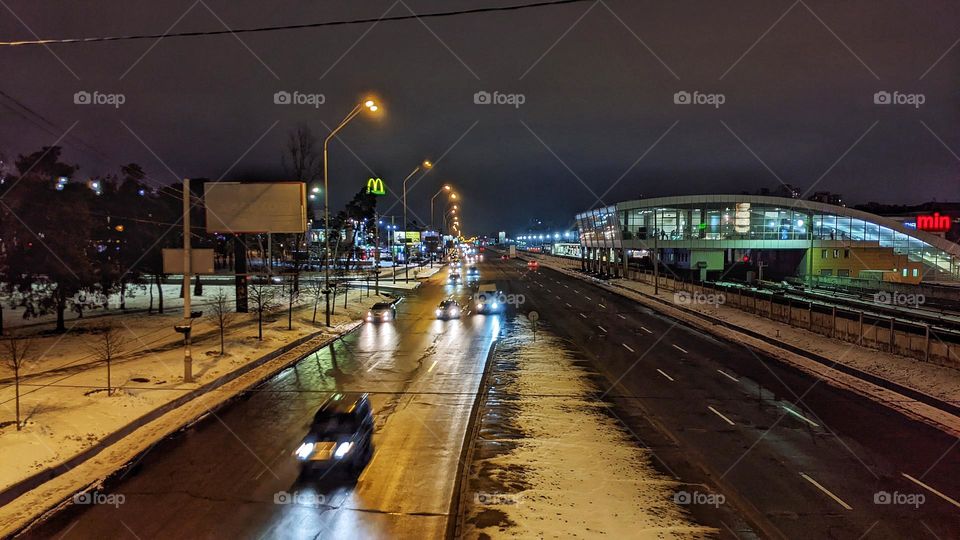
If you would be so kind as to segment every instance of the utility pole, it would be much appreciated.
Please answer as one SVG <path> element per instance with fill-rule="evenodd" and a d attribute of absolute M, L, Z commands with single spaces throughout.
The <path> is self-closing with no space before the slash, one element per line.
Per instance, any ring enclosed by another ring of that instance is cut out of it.
<path fill-rule="evenodd" d="M 657 210 L 654 208 L 654 254 L 653 258 L 655 287 L 655 296 L 659 294 L 659 264 L 658 241 L 660 232 L 657 227 Z"/>
<path fill-rule="evenodd" d="M 380 248 L 379 235 L 380 225 L 378 213 L 375 211 L 374 221 L 375 227 L 375 293 L 379 298 L 379 283 L 380 261 Z"/>
<path fill-rule="evenodd" d="M 183 315 L 184 319 L 183 324 L 185 328 L 184 335 L 184 371 L 183 382 L 188 383 L 193 382 L 192 371 L 191 340 L 190 332 L 192 324 L 190 288 L 191 268 L 190 204 L 190 178 L 183 178 L 183 214 L 182 218 L 183 226 Z"/>
<path fill-rule="evenodd" d="M 395 216 L 391 216 L 391 229 L 394 231 L 392 239 L 388 233 L 388 243 L 389 243 L 393 261 L 393 273 L 392 277 L 393 283 L 396 283 L 397 266 L 398 262 L 397 259 L 397 255 L 394 251 L 393 246 L 393 242 L 396 237 Z"/>

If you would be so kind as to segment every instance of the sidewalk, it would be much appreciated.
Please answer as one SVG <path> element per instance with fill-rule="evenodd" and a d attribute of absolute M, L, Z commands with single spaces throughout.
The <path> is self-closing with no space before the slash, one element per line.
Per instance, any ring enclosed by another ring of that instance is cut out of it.
<path fill-rule="evenodd" d="M 219 337 L 216 327 L 207 320 L 197 325 L 203 336 L 193 345 L 193 383 L 182 383 L 183 353 L 180 337 L 171 330 L 181 315 L 172 313 L 162 316 L 133 315 L 121 318 L 129 348 L 151 351 L 147 354 L 132 354 L 128 359 L 111 363 L 111 377 L 115 392 L 109 397 L 106 391 L 106 366 L 98 363 L 83 363 L 90 359 L 89 346 L 96 335 L 87 334 L 86 321 L 67 334 L 37 338 L 35 346 L 42 355 L 27 371 L 28 379 L 21 383 L 21 414 L 26 423 L 19 433 L 14 424 L 14 391 L 12 383 L 0 388 L 0 452 L 0 491 L 37 472 L 63 463 L 132 421 L 236 370 L 287 344 L 312 335 L 333 337 L 349 329 L 352 323 L 360 319 L 374 299 L 363 294 L 350 294 L 347 311 L 340 302 L 328 330 L 323 325 L 322 305 L 317 324 L 312 323 L 312 304 L 303 304 L 293 312 L 293 330 L 287 330 L 287 313 L 284 306 L 264 319 L 263 341 L 257 340 L 256 314 L 236 314 L 237 324 L 230 328 L 226 338 L 226 355 L 219 357 Z M 161 344 L 173 345 L 164 349 Z M 71 365 L 77 369 L 63 369 Z"/>

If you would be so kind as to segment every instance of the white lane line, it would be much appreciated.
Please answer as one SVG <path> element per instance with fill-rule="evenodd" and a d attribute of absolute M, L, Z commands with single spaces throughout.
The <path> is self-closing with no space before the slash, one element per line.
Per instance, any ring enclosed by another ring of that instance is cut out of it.
<path fill-rule="evenodd" d="M 721 418 L 731 426 L 736 425 L 734 422 L 724 415 L 711 406 L 708 406 L 708 409 L 717 415 Z"/>
<path fill-rule="evenodd" d="M 674 381 L 674 379 L 669 375 L 660 369 L 658 367 L 657 370 L 659 373 L 670 381 Z"/>
<path fill-rule="evenodd" d="M 367 463 L 367 464 L 363 471 L 358 478 L 358 482 L 362 482 L 367 474 L 373 467 L 370 466 L 380 453 L 380 449 L 377 449 L 371 458 Z"/>
<path fill-rule="evenodd" d="M 640 328 L 646 332 L 650 334 L 652 334 L 652 331 L 642 326 Z"/>
<path fill-rule="evenodd" d="M 809 476 L 804 473 L 800 473 L 800 477 L 801 476 L 823 492 L 847 510 L 852 510 L 852 507 L 824 487 L 815 480 Z"/>
<path fill-rule="evenodd" d="M 588 300 L 592 300 L 591 297 L 588 296 L 584 296 L 584 298 Z"/>
<path fill-rule="evenodd" d="M 584 313 L 579 313 L 580 316 L 585 319 L 587 318 L 586 315 L 582 314 Z"/>
<path fill-rule="evenodd" d="M 599 304 L 597 305 L 601 308 L 606 309 L 606 306 L 603 304 Z"/>
<path fill-rule="evenodd" d="M 904 477 L 908 479 L 930 491 L 956 507 L 960 508 L 960 502 L 946 495 L 906 473 L 901 473 Z"/>
<path fill-rule="evenodd" d="M 572 305 L 568 303 L 565 303 L 565 304 L 568 308 L 572 308 Z"/>
<path fill-rule="evenodd" d="M 626 320 L 626 317 L 625 316 L 621 314 L 617 314 L 617 317 L 622 318 L 620 319 Z"/>
<path fill-rule="evenodd" d="M 689 353 L 686 350 L 674 344 L 672 346 L 677 349 L 684 353 Z"/>
<path fill-rule="evenodd" d="M 739 382 L 739 379 L 736 378 L 719 369 L 717 369 L 717 373 L 718 372 L 734 382 Z"/>
<path fill-rule="evenodd" d="M 569 289 L 570 288 L 569 285 L 565 284 L 563 285 L 564 287 Z"/>
<path fill-rule="evenodd" d="M 428 370 L 428 373 L 432 371 L 436 366 L 438 364 L 439 360 L 435 360 Z"/>
<path fill-rule="evenodd" d="M 607 330 L 601 326 L 597 325 L 597 329 L 598 327 L 602 332 L 607 333 Z"/>
<path fill-rule="evenodd" d="M 559 300 L 562 298 L 558 295 L 555 295 L 555 297 Z"/>
<path fill-rule="evenodd" d="M 624 348 L 625 348 L 631 352 L 635 352 L 635 350 L 630 347 L 630 346 L 626 344 L 622 344 Z"/>
<path fill-rule="evenodd" d="M 814 427 L 819 427 L 818 424 L 806 418 L 806 417 L 799 413 L 784 405 L 783 408 L 789 413 L 803 421 Z"/>

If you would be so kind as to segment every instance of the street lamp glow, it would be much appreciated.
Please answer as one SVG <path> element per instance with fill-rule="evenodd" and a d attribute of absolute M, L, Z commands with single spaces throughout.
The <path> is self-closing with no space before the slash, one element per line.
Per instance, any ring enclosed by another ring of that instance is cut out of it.
<path fill-rule="evenodd" d="M 320 188 L 317 186 L 316 186 L 312 188 L 311 191 L 314 194 L 316 194 L 320 192 Z"/>
<path fill-rule="evenodd" d="M 374 100 L 365 100 L 364 105 L 368 110 L 372 112 L 376 112 L 379 108 L 380 107 L 376 104 Z"/>
<path fill-rule="evenodd" d="M 421 165 L 423 169 L 428 170 L 432 168 L 433 167 L 433 163 L 429 160 L 424 160 Z"/>

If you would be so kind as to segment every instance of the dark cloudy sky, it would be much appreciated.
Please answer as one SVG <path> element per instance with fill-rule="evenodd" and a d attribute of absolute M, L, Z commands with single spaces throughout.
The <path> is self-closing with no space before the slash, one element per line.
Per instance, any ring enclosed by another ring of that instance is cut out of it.
<path fill-rule="evenodd" d="M 102 174 L 130 161 L 141 163 L 152 178 L 168 183 L 178 177 L 283 178 L 279 155 L 287 132 L 301 121 L 322 136 L 367 92 L 375 92 L 386 104 L 381 119 L 357 118 L 331 147 L 330 177 L 334 204 L 338 207 L 375 171 L 393 187 L 425 156 L 439 163 L 409 194 L 412 212 L 429 221 L 428 200 L 442 182 L 453 182 L 463 194 L 466 232 L 516 231 L 532 216 L 566 224 L 577 210 L 642 195 L 737 192 L 786 183 L 843 193 L 847 202 L 918 202 L 934 198 L 960 200 L 958 106 L 960 3 L 953 1 L 675 1 L 607 0 L 525 11 L 232 36 L 31 47 L 0 48 L 0 91 L 17 101 L 0 96 L 0 150 L 10 158 L 62 139 L 69 161 L 81 164 L 83 174 Z M 521 3 L 527 0 L 216 1 L 103 0 L 96 2 L 0 1 L 1 40 L 188 31 L 287 24 Z M 74 105 L 74 93 L 81 90 L 126 96 L 121 107 Z M 275 91 L 324 94 L 326 102 L 318 107 L 273 104 Z M 478 90 L 525 96 L 522 106 L 474 104 Z M 723 94 L 722 106 L 674 104 L 674 93 Z M 874 93 L 923 94 L 921 106 L 874 103 Z"/>

